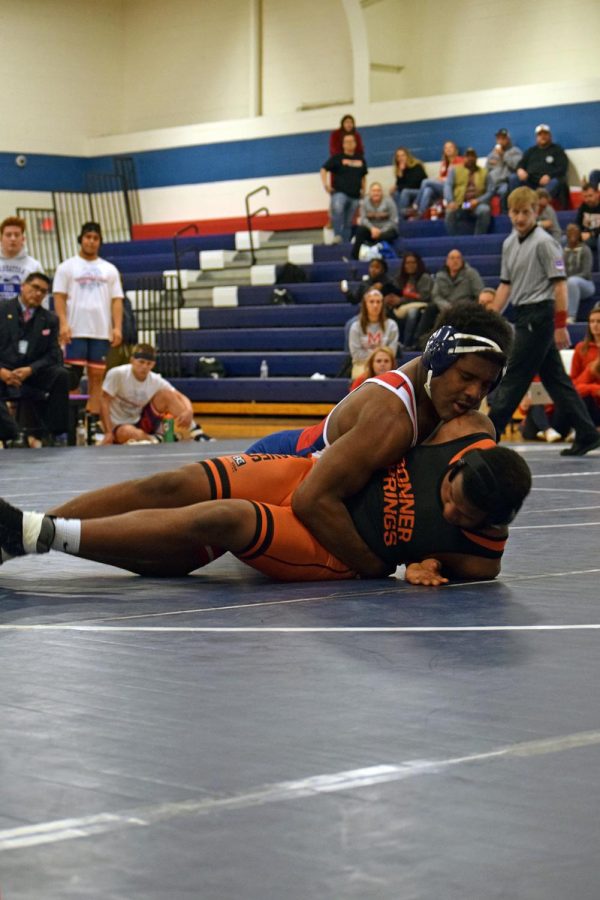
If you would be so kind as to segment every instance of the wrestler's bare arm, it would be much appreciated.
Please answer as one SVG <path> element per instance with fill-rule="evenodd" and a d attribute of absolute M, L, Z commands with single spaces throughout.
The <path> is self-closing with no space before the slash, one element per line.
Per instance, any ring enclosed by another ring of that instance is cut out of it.
<path fill-rule="evenodd" d="M 468 580 L 482 580 L 493 579 L 500 573 L 501 565 L 501 559 L 490 559 L 474 556 L 455 554 L 436 554 L 435 558 L 428 558 L 418 563 L 412 563 L 406 566 L 405 580 L 414 585 L 438 585 L 447 583 L 450 577 Z"/>
<path fill-rule="evenodd" d="M 393 394 L 377 386 L 366 385 L 360 390 L 365 392 L 359 409 L 354 409 L 353 424 L 339 436 L 325 452 L 310 475 L 296 491 L 292 499 L 293 511 L 323 546 L 344 563 L 364 577 L 380 577 L 389 573 L 390 568 L 369 549 L 357 532 L 343 501 L 361 490 L 374 472 L 401 459 L 410 448 L 413 437 L 412 423 L 401 401 Z M 368 389 L 376 392 L 376 402 L 368 402 Z M 348 408 L 342 411 L 348 414 L 352 411 Z"/>

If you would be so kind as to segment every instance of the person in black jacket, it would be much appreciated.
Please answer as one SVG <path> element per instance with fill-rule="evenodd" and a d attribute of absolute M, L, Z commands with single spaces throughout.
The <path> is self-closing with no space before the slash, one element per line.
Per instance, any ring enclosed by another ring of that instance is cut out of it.
<path fill-rule="evenodd" d="M 58 342 L 59 324 L 57 316 L 43 307 L 42 302 L 50 289 L 50 280 L 43 273 L 30 273 L 22 284 L 19 297 L 0 304 L 0 400 L 4 407 L 7 400 L 18 400 L 18 422 L 27 428 L 30 446 L 40 446 L 39 437 L 44 436 L 50 444 L 56 443 L 58 437 L 65 434 L 68 428 L 68 371 L 64 368 L 62 353 Z M 15 438 L 18 430 L 15 425 L 10 425 L 0 414 L 0 423 L 7 426 L 9 433 L 0 436 L 4 440 Z"/>
<path fill-rule="evenodd" d="M 563 148 L 553 141 L 551 130 L 547 124 L 539 124 L 535 130 L 535 136 L 536 144 L 525 151 L 515 174 L 510 177 L 508 193 L 518 187 L 545 188 L 553 199 L 557 199 L 566 209 L 569 199 L 569 191 L 567 181 L 568 158 Z"/>

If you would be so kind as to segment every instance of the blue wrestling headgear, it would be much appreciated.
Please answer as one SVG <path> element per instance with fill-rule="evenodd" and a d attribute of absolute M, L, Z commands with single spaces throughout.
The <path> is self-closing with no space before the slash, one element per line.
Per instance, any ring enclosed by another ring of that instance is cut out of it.
<path fill-rule="evenodd" d="M 481 527 L 501 527 L 509 524 L 516 516 L 531 487 L 531 473 L 524 459 L 513 451 L 506 448 L 495 447 L 488 450 L 475 449 L 469 451 L 449 467 L 451 481 L 461 470 L 463 474 L 463 494 L 469 502 L 486 513 L 486 517 Z"/>
<path fill-rule="evenodd" d="M 499 344 L 492 340 L 483 336 L 460 332 L 450 325 L 444 325 L 431 335 L 427 343 L 421 358 L 424 366 L 429 372 L 426 384 L 428 394 L 431 378 L 441 375 L 457 361 L 460 355 L 471 353 L 486 353 L 498 354 L 503 367 L 493 386 L 494 389 L 506 372 L 506 356 Z"/>

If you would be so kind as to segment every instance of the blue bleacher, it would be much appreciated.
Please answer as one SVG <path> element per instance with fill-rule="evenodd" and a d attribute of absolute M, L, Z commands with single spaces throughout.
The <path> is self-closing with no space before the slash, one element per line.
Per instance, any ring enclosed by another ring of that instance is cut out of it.
<path fill-rule="evenodd" d="M 240 308 L 204 308 L 200 310 L 199 317 L 200 329 L 237 328 L 253 328 L 296 327 L 301 328 L 307 325 L 314 327 L 327 326 L 343 326 L 347 320 L 356 314 L 356 308 L 350 304 L 338 302 L 309 305 L 279 306 L 248 306 Z M 342 297 L 338 287 L 338 300 Z"/>
<path fill-rule="evenodd" d="M 349 379 L 310 380 L 302 378 L 268 378 L 264 379 L 256 378 L 226 378 L 220 379 L 174 378 L 169 379 L 173 386 L 189 397 L 192 402 L 214 403 L 247 403 L 252 402 L 293 404 L 320 403 L 335 404 L 348 393 Z"/>

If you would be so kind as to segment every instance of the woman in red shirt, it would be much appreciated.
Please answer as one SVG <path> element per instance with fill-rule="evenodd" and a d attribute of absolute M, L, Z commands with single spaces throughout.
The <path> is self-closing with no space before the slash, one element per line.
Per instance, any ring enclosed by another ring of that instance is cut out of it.
<path fill-rule="evenodd" d="M 577 391 L 582 398 L 596 426 L 600 426 L 600 303 L 597 303 L 590 312 L 588 319 L 588 326 L 586 337 L 576 345 L 571 365 L 571 377 Z"/>
<path fill-rule="evenodd" d="M 331 132 L 329 142 L 329 150 L 330 156 L 338 155 L 343 153 L 343 139 L 345 135 L 352 134 L 356 140 L 356 149 L 355 154 L 360 157 L 364 157 L 364 146 L 360 134 L 356 129 L 354 117 L 349 114 L 345 114 L 341 120 L 340 127 Z"/>

